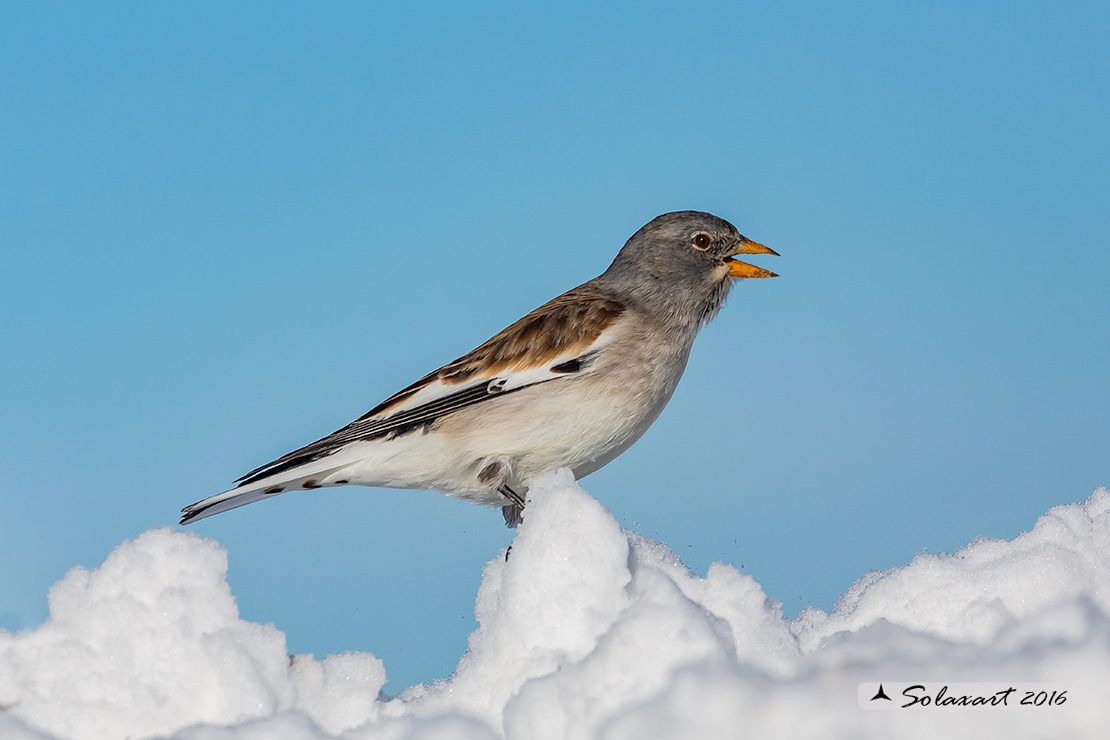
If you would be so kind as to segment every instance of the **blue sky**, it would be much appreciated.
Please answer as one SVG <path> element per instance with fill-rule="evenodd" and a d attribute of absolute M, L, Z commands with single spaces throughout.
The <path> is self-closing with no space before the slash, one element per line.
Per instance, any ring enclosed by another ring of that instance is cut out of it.
<path fill-rule="evenodd" d="M 1031 4 L 904 3 L 488 4 L 38 4 L 0 8 L 0 448 L 5 471 L 0 538 L 0 627 L 32 627 L 46 617 L 46 589 L 72 565 L 96 566 L 118 541 L 176 522 L 179 507 L 220 491 L 243 472 L 345 424 L 412 380 L 470 349 L 531 308 L 602 271 L 628 236 L 656 214 L 682 208 L 710 210 L 783 255 L 763 263 L 783 277 L 740 284 L 723 313 L 701 336 L 673 403 L 639 445 L 583 483 L 629 527 L 667 543 L 696 571 L 720 559 L 755 577 L 791 614 L 807 603 L 827 609 L 856 576 L 982 536 L 1013 537 L 1053 505 L 1079 500 L 1110 480 L 1110 313 L 1109 10 L 1101 3 Z M 386 660 L 391 690 L 449 673 L 466 640 L 482 564 L 511 539 L 498 513 L 428 493 L 355 488 L 278 497 L 192 526 L 230 550 L 230 580 L 246 619 L 277 624 L 295 652 L 371 651 Z"/>

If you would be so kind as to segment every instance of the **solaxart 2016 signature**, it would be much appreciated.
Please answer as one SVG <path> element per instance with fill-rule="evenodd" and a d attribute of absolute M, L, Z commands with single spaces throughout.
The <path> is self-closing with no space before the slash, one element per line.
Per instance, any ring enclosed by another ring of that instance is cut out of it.
<path fill-rule="evenodd" d="M 905 709 L 914 706 L 927 707 L 973 707 L 980 706 L 1005 707 L 1017 705 L 1024 706 L 1061 706 L 1067 701 L 1067 690 L 1051 691 L 1018 691 L 1014 685 L 987 695 L 977 694 L 949 694 L 949 685 L 942 685 L 935 695 L 930 695 L 923 684 L 916 684 L 904 688 L 901 694 L 910 700 L 900 706 Z"/>
<path fill-rule="evenodd" d="M 1090 699 L 1081 687 L 1042 682 L 996 682 L 885 681 L 860 683 L 857 687 L 857 699 L 859 708 L 870 710 L 900 710 L 979 711 L 1026 711 L 1030 708 L 1051 708 L 1055 711 L 1067 711 L 1086 704 Z"/>

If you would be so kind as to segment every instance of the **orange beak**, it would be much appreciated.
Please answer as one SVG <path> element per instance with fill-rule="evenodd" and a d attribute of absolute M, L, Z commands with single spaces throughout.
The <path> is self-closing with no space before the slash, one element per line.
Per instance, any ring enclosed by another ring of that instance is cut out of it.
<path fill-rule="evenodd" d="M 729 258 L 724 262 L 730 268 L 728 273 L 731 277 L 744 279 L 749 278 L 762 278 L 777 277 L 777 274 L 765 269 L 740 261 Z M 777 252 L 763 245 L 744 238 L 740 246 L 734 254 L 767 254 L 779 256 Z"/>

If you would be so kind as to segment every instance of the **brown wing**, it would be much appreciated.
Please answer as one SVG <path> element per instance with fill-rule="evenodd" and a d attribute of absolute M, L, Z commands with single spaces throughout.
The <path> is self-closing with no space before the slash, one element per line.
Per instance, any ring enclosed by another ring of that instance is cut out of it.
<path fill-rule="evenodd" d="M 403 434 L 418 428 L 426 428 L 440 418 L 468 406 L 497 397 L 506 393 L 488 382 L 504 374 L 539 368 L 561 357 L 584 353 L 623 312 L 623 304 L 591 283 L 585 283 L 539 307 L 469 353 L 446 365 L 392 396 L 350 424 L 321 439 L 256 469 L 239 479 L 239 483 L 246 484 L 335 452 L 349 443 Z M 437 383 L 441 391 L 415 398 L 423 390 L 435 391 Z M 514 391 L 528 386 L 515 386 Z"/>
<path fill-rule="evenodd" d="M 623 311 L 623 304 L 590 283 L 585 283 L 559 296 L 529 313 L 472 351 L 430 374 L 381 403 L 356 421 L 362 421 L 386 412 L 399 405 L 425 387 L 437 381 L 450 385 L 458 385 L 479 378 L 493 378 L 504 371 L 515 371 L 540 366 L 569 352 L 587 349 Z"/>

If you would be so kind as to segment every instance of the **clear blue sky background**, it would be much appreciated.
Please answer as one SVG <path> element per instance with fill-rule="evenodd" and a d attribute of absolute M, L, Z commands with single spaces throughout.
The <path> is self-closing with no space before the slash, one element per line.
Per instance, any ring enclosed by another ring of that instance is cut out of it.
<path fill-rule="evenodd" d="M 757 578 L 791 615 L 807 602 L 827 609 L 856 576 L 982 536 L 1013 537 L 1052 505 L 1079 500 L 1110 479 L 1110 83 L 1110 7 L 1104 3 L 480 3 L 224 3 L 6 3 L 0 10 L 0 457 L 0 627 L 31 628 L 46 617 L 46 589 L 72 565 L 96 566 L 119 541 L 176 521 L 181 506 L 220 491 L 246 470 L 341 426 L 419 376 L 460 355 L 533 307 L 602 271 L 630 233 L 662 211 L 708 209 L 783 254 L 764 263 L 783 277 L 740 284 L 722 315 L 702 334 L 674 401 L 642 442 L 584 484 L 628 526 L 668 544 L 696 571 L 723 559 Z M 245 618 L 277 624 L 295 652 L 373 651 L 386 661 L 391 690 L 449 673 L 464 648 L 482 564 L 511 539 L 498 513 L 428 493 L 355 488 L 278 497 L 192 526 L 229 548 L 231 583 Z"/>

